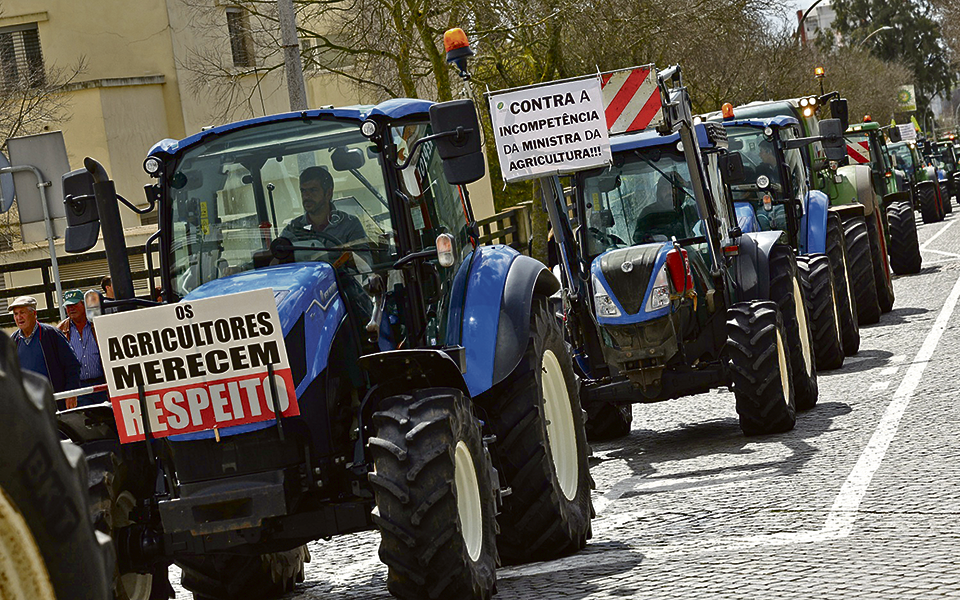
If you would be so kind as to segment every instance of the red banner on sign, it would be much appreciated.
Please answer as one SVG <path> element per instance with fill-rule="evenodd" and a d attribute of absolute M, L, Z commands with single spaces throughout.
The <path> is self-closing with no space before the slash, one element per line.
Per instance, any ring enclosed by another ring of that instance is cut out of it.
<path fill-rule="evenodd" d="M 264 372 L 155 390 L 145 393 L 145 403 L 151 438 L 161 438 L 173 435 L 216 429 L 274 419 L 274 406 L 268 375 Z M 126 443 L 145 440 L 145 433 L 139 398 L 136 394 L 111 398 L 121 442 Z M 291 373 L 289 368 L 273 372 L 277 396 L 277 404 L 283 417 L 300 415 Z"/>

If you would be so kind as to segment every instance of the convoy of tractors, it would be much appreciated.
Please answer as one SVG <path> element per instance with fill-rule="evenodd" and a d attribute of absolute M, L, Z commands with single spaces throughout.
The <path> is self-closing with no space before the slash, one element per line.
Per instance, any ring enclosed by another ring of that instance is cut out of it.
<path fill-rule="evenodd" d="M 0 383 L 7 405 L 0 426 L 13 460 L 0 463 L 0 524 L 20 534 L 22 562 L 3 571 L 19 598 L 168 598 L 170 564 L 180 567 L 183 586 L 199 599 L 269 598 L 302 582 L 312 540 L 367 530 L 379 530 L 389 592 L 399 598 L 487 599 L 496 593 L 497 566 L 558 558 L 584 548 L 591 536 L 590 442 L 629 434 L 633 403 L 660 402 L 728 387 L 745 436 L 784 433 L 819 402 L 817 372 L 838 368 L 860 349 L 860 325 L 875 323 L 894 306 L 892 274 L 909 275 L 922 268 L 915 213 L 926 223 L 941 220 L 960 193 L 960 169 L 953 141 L 908 141 L 873 122 L 849 124 L 847 102 L 836 93 L 723 107 L 716 113 L 695 116 L 679 66 L 660 71 L 648 66 L 564 81 L 510 107 L 490 96 L 490 111 L 514 110 L 494 136 L 508 152 L 528 151 L 541 142 L 505 143 L 498 137 L 597 119 L 607 126 L 542 138 L 554 153 L 510 162 L 525 179 L 539 179 L 558 263 L 548 266 L 506 245 L 482 246 L 466 186 L 484 176 L 480 118 L 473 101 L 389 100 L 375 106 L 317 109 L 240 121 L 153 145 L 145 159 L 147 201 L 159 212 L 159 230 L 150 242 L 160 257 L 162 301 L 135 297 L 113 181 L 94 159 L 64 177 L 68 252 L 85 252 L 102 238 L 117 298 L 90 297 L 112 402 L 55 412 L 48 386 L 19 367 L 6 340 L 0 347 Z M 653 111 L 622 126 L 591 92 L 633 78 Z M 315 222 L 305 194 L 315 183 L 326 196 L 325 222 Z M 560 116 L 522 121 L 522 114 L 548 108 Z M 451 60 L 463 61 L 463 45 L 449 49 Z"/>

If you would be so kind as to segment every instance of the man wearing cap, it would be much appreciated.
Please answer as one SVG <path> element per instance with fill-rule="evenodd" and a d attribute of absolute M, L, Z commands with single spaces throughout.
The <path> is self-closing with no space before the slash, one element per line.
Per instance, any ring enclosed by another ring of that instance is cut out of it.
<path fill-rule="evenodd" d="M 80 383 L 80 363 L 63 334 L 57 328 L 37 322 L 36 300 L 28 295 L 15 299 L 9 306 L 19 331 L 14 334 L 12 338 L 17 346 L 21 368 L 46 376 L 49 380 L 55 392 L 59 392 L 78 388 Z M 66 408 L 72 408 L 77 405 L 76 397 L 66 399 Z"/>
<path fill-rule="evenodd" d="M 63 333 L 74 353 L 80 361 L 80 387 L 84 388 L 105 383 L 105 378 L 93 323 L 87 319 L 82 290 L 74 289 L 64 293 L 62 302 L 69 317 L 58 325 L 58 329 Z M 107 400 L 107 395 L 102 392 L 80 396 L 78 405 L 82 406 L 99 403 Z"/>

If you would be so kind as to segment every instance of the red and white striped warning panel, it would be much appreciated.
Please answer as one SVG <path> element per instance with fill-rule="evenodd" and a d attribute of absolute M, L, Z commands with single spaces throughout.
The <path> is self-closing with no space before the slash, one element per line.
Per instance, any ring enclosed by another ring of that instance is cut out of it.
<path fill-rule="evenodd" d="M 615 134 L 639 131 L 662 124 L 663 120 L 660 95 L 656 79 L 656 68 L 652 65 L 601 73 L 602 94 L 607 125 L 610 134 Z"/>
<path fill-rule="evenodd" d="M 870 162 L 869 142 L 867 140 L 859 141 L 848 140 L 846 144 L 847 154 L 850 157 L 851 161 L 857 164 L 866 164 Z"/>

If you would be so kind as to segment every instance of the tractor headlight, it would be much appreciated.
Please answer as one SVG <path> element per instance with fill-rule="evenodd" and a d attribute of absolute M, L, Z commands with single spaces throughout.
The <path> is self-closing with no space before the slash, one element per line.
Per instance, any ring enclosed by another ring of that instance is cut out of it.
<path fill-rule="evenodd" d="M 601 284 L 598 278 L 594 275 L 592 280 L 593 282 L 595 311 L 598 318 L 615 318 L 621 316 L 620 310 Z"/>
<path fill-rule="evenodd" d="M 666 263 L 664 263 L 658 273 L 651 291 L 646 308 L 646 312 L 652 312 L 667 306 L 670 304 L 670 299 L 669 278 L 667 274 L 667 270 Z"/>
<path fill-rule="evenodd" d="M 156 177 L 159 175 L 161 168 L 162 164 L 160 160 L 156 157 L 150 156 L 145 159 L 143 165 L 145 172 L 151 176 Z"/>

